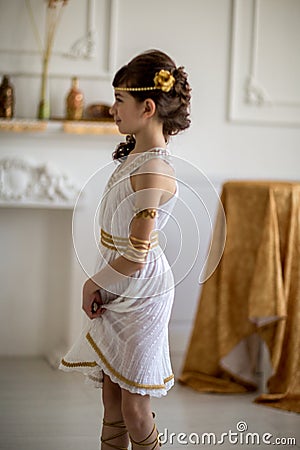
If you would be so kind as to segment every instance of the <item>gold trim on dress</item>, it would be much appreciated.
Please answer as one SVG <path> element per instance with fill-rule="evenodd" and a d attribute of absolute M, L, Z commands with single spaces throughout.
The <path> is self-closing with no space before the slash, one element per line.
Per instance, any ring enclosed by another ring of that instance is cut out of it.
<path fill-rule="evenodd" d="M 174 379 L 174 374 L 171 374 L 170 376 L 164 379 L 164 383 L 167 383 L 173 379 Z"/>
<path fill-rule="evenodd" d="M 103 381 L 103 379 L 98 377 L 96 377 L 92 375 L 89 374 L 87 375 L 89 379 L 93 381 L 98 383 L 102 383 Z"/>
<path fill-rule="evenodd" d="M 97 361 L 89 362 L 67 362 L 66 360 L 62 359 L 61 362 L 61 364 L 67 367 L 94 367 L 98 365 L 96 362 Z"/>
<path fill-rule="evenodd" d="M 126 251 L 128 247 L 129 242 L 129 238 L 125 238 L 117 236 L 114 236 L 108 233 L 101 228 L 100 234 L 101 236 L 100 241 L 103 246 L 112 250 L 119 251 Z M 159 245 L 158 232 L 153 232 L 150 239 L 150 249 L 157 247 Z"/>
<path fill-rule="evenodd" d="M 168 377 L 164 379 L 164 384 L 158 385 L 151 385 L 139 383 L 136 382 L 128 379 L 121 374 L 113 368 L 102 353 L 90 334 L 91 333 L 87 333 L 86 338 L 103 363 L 104 363 L 108 370 L 121 381 L 125 383 L 130 386 L 146 389 L 152 390 L 153 389 L 166 389 L 166 388 L 165 384 L 173 379 L 174 379 L 174 375 L 172 374 Z"/>

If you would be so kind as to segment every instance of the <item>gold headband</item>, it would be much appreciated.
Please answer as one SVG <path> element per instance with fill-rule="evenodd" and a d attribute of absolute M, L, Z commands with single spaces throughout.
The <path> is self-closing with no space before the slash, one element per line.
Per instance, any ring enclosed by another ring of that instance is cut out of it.
<path fill-rule="evenodd" d="M 154 86 L 150 87 L 115 87 L 115 90 L 122 91 L 147 91 L 159 89 L 163 91 L 164 92 L 169 92 L 172 88 L 175 82 L 175 78 L 173 76 L 168 70 L 163 70 L 164 69 L 161 70 L 155 74 L 154 81 Z"/>

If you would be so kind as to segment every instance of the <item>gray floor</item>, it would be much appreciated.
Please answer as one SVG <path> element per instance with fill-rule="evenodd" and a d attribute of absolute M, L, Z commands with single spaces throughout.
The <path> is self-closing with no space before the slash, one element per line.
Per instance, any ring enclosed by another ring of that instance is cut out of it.
<path fill-rule="evenodd" d="M 0 450 L 99 450 L 98 437 L 102 413 L 100 398 L 100 391 L 84 385 L 81 374 L 68 374 L 53 370 L 44 359 L 16 359 L 0 359 L 0 403 L 1 407 L 0 420 Z M 168 429 L 168 443 L 162 447 L 168 449 L 195 448 L 206 448 L 235 449 L 250 448 L 269 449 L 276 438 L 296 438 L 296 445 L 285 445 L 286 440 L 270 448 L 291 449 L 300 449 L 300 424 L 299 415 L 253 404 L 252 400 L 256 395 L 211 395 L 197 393 L 177 383 L 165 398 L 153 400 L 153 410 L 156 411 L 159 430 L 164 433 L 163 439 L 166 439 Z M 237 423 L 242 421 L 247 424 L 248 431 L 224 437 L 224 443 L 213 445 L 201 444 L 203 433 L 215 433 L 217 442 L 223 433 L 237 432 Z M 264 433 L 271 433 L 270 445 L 244 444 L 242 439 L 262 439 Z M 257 433 L 256 437 L 249 434 Z M 172 438 L 171 433 L 177 433 Z M 197 438 L 201 441 L 197 445 Z M 180 434 L 186 432 L 186 436 Z"/>

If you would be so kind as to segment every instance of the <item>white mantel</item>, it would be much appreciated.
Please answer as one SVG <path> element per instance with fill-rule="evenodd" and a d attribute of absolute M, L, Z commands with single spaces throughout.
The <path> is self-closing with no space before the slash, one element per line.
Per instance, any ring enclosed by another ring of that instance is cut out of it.
<path fill-rule="evenodd" d="M 92 135 L 82 136 L 64 133 L 57 125 L 53 125 L 47 132 L 0 132 L 0 162 L 10 161 L 5 176 L 7 190 L 12 198 L 1 198 L 0 205 L 1 253 L 1 297 L 0 310 L 1 324 L 0 355 L 48 355 L 49 359 L 55 360 L 58 348 L 67 347 L 74 339 L 82 326 L 81 299 L 81 288 L 85 275 L 77 261 L 72 242 L 72 217 L 73 209 L 78 193 L 85 182 L 97 168 L 104 166 L 110 161 L 112 150 L 121 137 L 114 135 L 96 136 Z M 32 178 L 41 183 L 40 189 L 36 189 L 27 195 L 23 192 Z M 58 184 L 62 190 L 54 193 L 51 184 Z M 104 186 L 105 179 L 99 188 L 99 196 Z M 9 192 L 15 187 L 17 192 L 15 196 Z M 64 188 L 68 189 L 65 198 L 62 194 Z M 8 186 L 8 181 L 12 175 L 12 184 Z M 90 201 L 87 197 L 87 208 Z"/>

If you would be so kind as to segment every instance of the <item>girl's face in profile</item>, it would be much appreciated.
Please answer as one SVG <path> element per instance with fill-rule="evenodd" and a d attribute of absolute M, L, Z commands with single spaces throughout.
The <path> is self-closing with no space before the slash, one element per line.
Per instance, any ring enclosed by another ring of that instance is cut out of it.
<path fill-rule="evenodd" d="M 110 107 L 110 113 L 113 117 L 115 122 L 119 129 L 120 133 L 125 134 L 136 134 L 139 130 L 143 123 L 142 119 L 143 119 L 144 106 L 144 102 L 139 102 L 132 96 L 128 92 L 115 90 L 115 100 L 114 104 Z"/>

